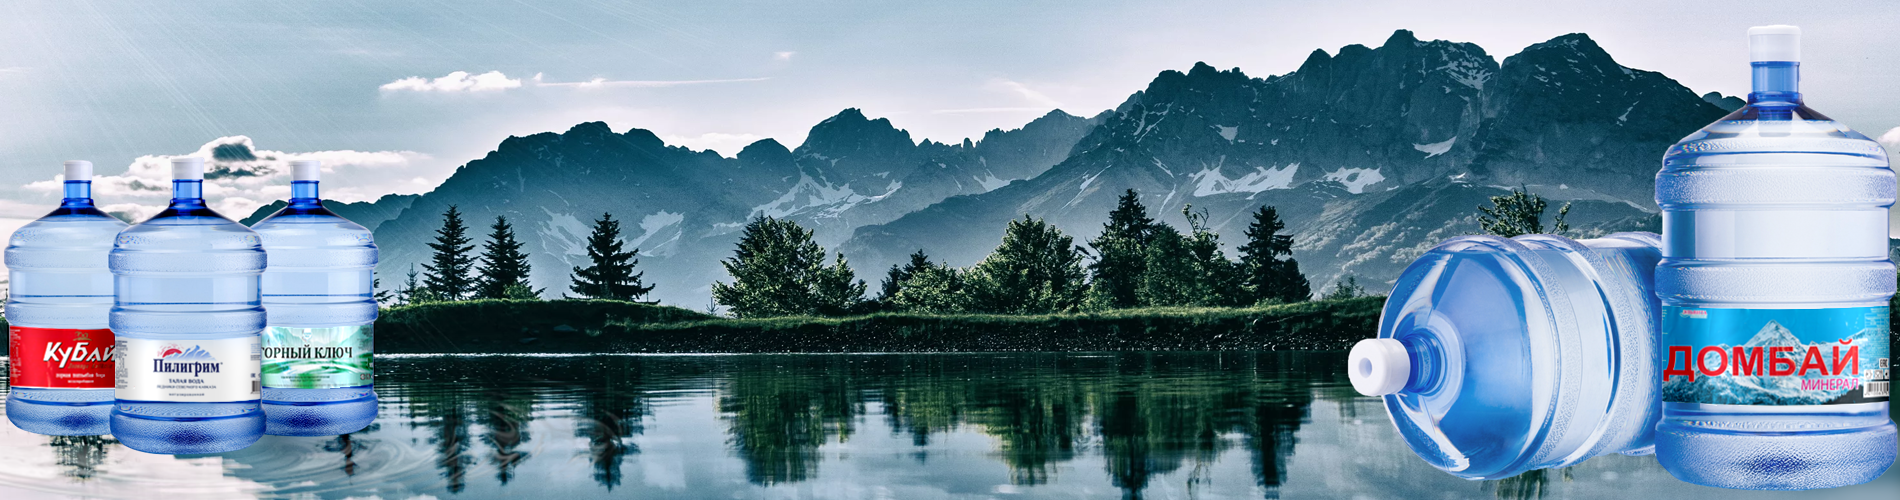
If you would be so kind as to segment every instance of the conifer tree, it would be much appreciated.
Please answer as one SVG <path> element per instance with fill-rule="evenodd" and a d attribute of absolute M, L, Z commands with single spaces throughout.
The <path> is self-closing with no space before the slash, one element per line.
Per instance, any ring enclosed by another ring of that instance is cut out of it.
<path fill-rule="evenodd" d="M 1240 275 L 1236 263 L 1228 260 L 1220 248 L 1218 237 L 1206 224 L 1207 213 L 1193 211 L 1191 206 L 1184 206 L 1182 213 L 1189 223 L 1190 232 L 1184 236 L 1162 223 L 1153 230 L 1144 261 L 1146 268 L 1137 291 L 1142 306 L 1189 306 L 1210 307 L 1239 305 L 1246 300 L 1240 288 Z"/>
<path fill-rule="evenodd" d="M 603 213 L 600 219 L 596 220 L 588 238 L 587 249 L 590 266 L 573 268 L 571 291 L 591 298 L 627 301 L 640 300 L 653 290 L 654 286 L 645 284 L 643 280 L 644 272 L 635 272 L 639 262 L 637 258 L 639 250 L 623 251 L 619 221 L 612 219 L 611 214 Z"/>
<path fill-rule="evenodd" d="M 910 255 L 910 260 L 901 266 L 895 264 L 887 271 L 887 275 L 881 284 L 881 289 L 877 301 L 887 305 L 900 291 L 904 283 L 912 278 L 920 270 L 934 266 L 922 249 L 918 249 Z"/>
<path fill-rule="evenodd" d="M 457 206 L 451 205 L 444 215 L 444 224 L 437 230 L 435 241 L 427 245 L 434 251 L 429 263 L 425 264 L 424 286 L 434 300 L 454 301 L 465 298 L 474 291 L 475 285 L 471 272 L 474 262 L 468 252 L 474 248 L 466 234 L 466 229 Z"/>
<path fill-rule="evenodd" d="M 1291 303 L 1308 300 L 1312 294 L 1310 281 L 1301 273 L 1297 262 L 1292 256 L 1293 237 L 1282 233 L 1285 228 L 1274 206 L 1263 206 L 1255 212 L 1253 221 L 1244 232 L 1248 240 L 1239 250 L 1245 291 L 1250 295 L 1246 302 L 1253 304 L 1268 302 Z"/>
<path fill-rule="evenodd" d="M 1135 190 L 1129 188 L 1118 200 L 1117 207 L 1111 211 L 1100 235 L 1089 243 L 1099 257 L 1088 266 L 1092 276 L 1089 298 L 1090 306 L 1107 309 L 1135 307 L 1139 305 L 1138 290 L 1142 284 L 1142 276 L 1145 272 L 1145 253 L 1156 224 L 1148 215 Z"/>
<path fill-rule="evenodd" d="M 482 298 L 502 299 L 507 298 L 531 298 L 539 294 L 528 285 L 531 266 L 525 253 L 521 251 L 522 243 L 516 239 L 513 229 L 504 216 L 497 216 L 479 259 L 479 281 L 476 288 L 476 296 Z"/>

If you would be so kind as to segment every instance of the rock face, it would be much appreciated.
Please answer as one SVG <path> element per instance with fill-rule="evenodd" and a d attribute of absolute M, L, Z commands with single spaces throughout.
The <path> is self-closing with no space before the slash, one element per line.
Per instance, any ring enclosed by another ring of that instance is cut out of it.
<path fill-rule="evenodd" d="M 1570 219 L 1581 235 L 1654 227 L 1653 176 L 1664 148 L 1725 113 L 1723 109 L 1658 73 L 1622 67 L 1586 36 L 1574 33 L 1532 46 L 1500 63 L 1475 44 L 1420 40 L 1400 30 L 1375 49 L 1353 44 L 1332 54 L 1316 50 L 1295 72 L 1260 79 L 1198 63 L 1186 72 L 1165 71 L 1115 109 L 1087 119 L 1055 111 L 1020 128 L 957 143 L 918 142 L 889 121 L 850 108 L 814 126 L 805 143 L 792 150 L 770 139 L 750 145 L 733 158 L 666 145 L 645 129 L 615 133 L 599 122 L 578 125 L 566 132 L 509 138 L 485 158 L 473 161 L 376 229 L 386 279 L 427 258 L 427 242 L 450 204 L 464 211 L 476 240 L 497 214 L 511 218 L 533 259 L 533 282 L 554 297 L 566 288 L 569 268 L 582 264 L 589 221 L 607 211 L 618 217 L 660 299 L 673 304 L 703 308 L 711 281 L 729 279 L 717 262 L 728 255 L 745 220 L 762 215 L 788 218 L 814 230 L 821 245 L 844 253 L 867 281 L 918 248 L 955 265 L 972 265 L 999 243 L 1006 221 L 1027 214 L 1048 219 L 1080 242 L 1095 237 L 1121 191 L 1133 188 L 1159 219 L 1184 228 L 1183 207 L 1204 211 L 1231 250 L 1258 206 L 1275 205 L 1297 239 L 1295 255 L 1317 288 L 1351 274 L 1377 292 L 1416 256 L 1445 237 L 1478 232 L 1475 208 L 1516 186 L 1574 206 Z"/>
<path fill-rule="evenodd" d="M 641 269 L 659 286 L 654 297 L 673 304 L 703 308 L 713 280 L 728 279 L 717 261 L 729 255 L 744 222 L 759 215 L 789 218 L 817 231 L 822 245 L 837 247 L 857 226 L 887 222 L 953 195 L 980 193 L 1039 173 L 1066 157 L 1070 148 L 1095 122 L 1055 111 L 1013 131 L 992 130 L 981 141 L 913 143 L 908 133 L 884 119 L 868 119 L 857 109 L 848 109 L 814 127 L 807 143 L 792 151 L 771 138 L 748 145 L 733 158 L 664 144 L 655 134 L 639 128 L 617 134 L 601 122 L 582 123 L 564 132 L 509 138 L 484 158 L 469 162 L 434 191 L 414 198 L 386 198 L 370 205 L 398 213 L 373 226 L 382 255 L 378 270 L 387 286 L 429 258 L 428 246 L 448 207 L 457 206 L 470 228 L 469 234 L 479 245 L 496 216 L 507 216 L 530 255 L 532 283 L 553 298 L 567 291 L 571 268 L 586 264 L 584 242 L 593 220 L 608 212 L 620 220 L 628 246 L 640 248 Z M 259 210 L 266 216 L 280 204 Z"/>
<path fill-rule="evenodd" d="M 1446 237 L 1478 232 L 1474 210 L 1492 196 L 1520 186 L 1551 199 L 1576 201 L 1570 220 L 1584 234 L 1654 228 L 1653 178 L 1662 150 L 1725 112 L 1660 74 L 1622 67 L 1585 35 L 1566 35 L 1531 47 L 1499 64 L 1476 45 L 1418 39 L 1401 30 L 1379 47 L 1347 46 L 1332 56 L 1318 50 L 1294 73 L 1260 79 L 1199 64 L 1185 73 L 1166 71 L 1121 106 L 1076 147 L 1075 154 L 1038 178 L 979 195 L 955 198 L 887 224 L 862 228 L 843 250 L 867 265 L 884 266 L 921 247 L 962 266 L 973 263 L 990 249 L 981 245 L 955 245 L 951 242 L 998 242 L 1006 219 L 1028 214 L 1047 218 L 1078 239 L 1093 238 L 1123 188 L 1137 189 L 1152 212 L 1180 228 L 1182 206 L 1208 211 L 1215 230 L 1231 245 L 1240 239 L 1250 212 L 1263 204 L 1276 206 L 1298 239 L 1294 254 L 1317 287 L 1354 274 L 1378 290 L 1423 251 Z"/>
<path fill-rule="evenodd" d="M 383 222 L 394 218 L 411 205 L 421 195 L 398 195 L 393 194 L 384 196 L 373 202 L 342 203 L 333 201 L 324 201 L 323 205 L 337 215 L 350 220 L 373 231 Z M 287 202 L 282 199 L 258 209 L 240 221 L 243 225 L 249 226 L 273 214 L 287 206 Z"/>

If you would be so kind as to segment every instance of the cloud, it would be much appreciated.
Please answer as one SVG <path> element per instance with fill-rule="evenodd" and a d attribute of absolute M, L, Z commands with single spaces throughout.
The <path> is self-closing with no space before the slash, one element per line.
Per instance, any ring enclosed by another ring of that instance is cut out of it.
<path fill-rule="evenodd" d="M 795 51 L 780 51 L 778 52 L 774 52 L 773 59 L 779 61 L 790 61 L 796 53 Z"/>
<path fill-rule="evenodd" d="M 1896 127 L 1881 135 L 1876 141 L 1884 145 L 1892 152 L 1900 153 L 1900 127 Z"/>
<path fill-rule="evenodd" d="M 1060 107 L 1060 102 L 1019 82 L 1003 79 L 993 79 L 985 85 L 986 89 L 1014 94 L 1029 103 L 1049 109 Z"/>
<path fill-rule="evenodd" d="M 611 80 L 600 78 L 577 82 L 548 82 L 543 80 L 543 74 L 537 73 L 532 79 L 536 87 L 554 87 L 591 88 L 616 87 L 645 88 L 657 88 L 693 85 L 762 81 L 769 80 L 769 77 L 726 79 L 688 80 Z"/>
<path fill-rule="evenodd" d="M 715 150 L 727 157 L 733 157 L 746 146 L 766 138 L 760 135 L 745 133 L 738 134 L 718 133 L 707 133 L 696 136 L 665 135 L 660 138 L 670 145 L 684 146 L 696 150 Z"/>
<path fill-rule="evenodd" d="M 325 181 L 324 198 L 344 202 L 367 201 L 391 192 L 418 192 L 417 186 L 407 186 L 414 173 L 406 171 L 428 155 L 407 151 L 366 151 L 343 150 L 293 153 L 258 149 L 248 136 L 229 136 L 208 142 L 192 153 L 181 155 L 148 155 L 137 158 L 123 174 L 93 176 L 94 195 L 105 211 L 129 214 L 135 220 L 143 219 L 163 209 L 170 197 L 171 176 L 169 163 L 172 158 L 195 156 L 207 159 L 204 191 L 214 210 L 233 218 L 245 217 L 261 206 L 289 196 L 289 162 L 293 160 L 320 160 L 326 173 L 344 173 Z M 56 176 L 51 180 L 35 181 L 23 186 L 26 191 L 53 198 L 62 190 L 63 176 Z M 13 216 L 17 210 L 0 202 L 0 216 Z"/>
<path fill-rule="evenodd" d="M 479 92 L 498 91 L 522 87 L 522 81 L 517 78 L 509 78 L 499 71 L 491 71 L 473 76 L 465 71 L 454 71 L 443 77 L 432 79 L 420 77 L 411 77 L 400 79 L 383 85 L 378 88 L 383 91 L 454 92 Z"/>
<path fill-rule="evenodd" d="M 771 77 L 691 80 L 611 80 L 603 78 L 572 82 L 545 82 L 543 73 L 537 73 L 526 82 L 519 78 L 511 78 L 498 70 L 474 75 L 464 71 L 456 71 L 439 78 L 408 77 L 379 86 L 380 90 L 386 92 L 412 91 L 417 92 L 467 93 L 503 91 L 527 86 L 536 87 L 564 87 L 582 89 L 613 87 L 634 88 L 658 88 L 694 85 L 765 81 Z"/>

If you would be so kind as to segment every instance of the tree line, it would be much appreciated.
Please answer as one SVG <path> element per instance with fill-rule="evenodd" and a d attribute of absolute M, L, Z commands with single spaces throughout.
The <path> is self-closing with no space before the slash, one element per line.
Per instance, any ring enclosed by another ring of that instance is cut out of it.
<path fill-rule="evenodd" d="M 839 316 L 880 312 L 1030 314 L 1154 307 L 1236 307 L 1301 302 L 1313 297 L 1312 286 L 1291 254 L 1295 242 L 1274 206 L 1258 207 L 1233 260 L 1225 254 L 1218 234 L 1209 229 L 1207 212 L 1183 206 L 1186 232 L 1150 217 L 1136 190 L 1125 190 L 1098 235 L 1081 246 L 1050 223 L 1028 216 L 1008 222 L 1001 244 L 974 266 L 960 268 L 932 260 L 921 248 L 887 271 L 874 297 L 840 252 L 830 254 L 814 241 L 813 232 L 790 220 L 759 216 L 745 225 L 732 257 L 720 262 L 732 279 L 711 284 L 712 300 L 736 317 Z M 529 286 L 530 263 L 505 216 L 497 216 L 478 257 L 457 207 L 450 205 L 430 247 L 434 254 L 420 273 L 412 266 L 403 285 L 381 301 L 395 305 L 475 299 L 538 299 L 543 292 Z M 594 221 L 587 243 L 588 265 L 572 268 L 569 291 L 582 298 L 641 301 L 654 289 L 637 269 L 639 249 L 625 250 L 618 221 L 607 212 Z M 1542 218 L 1548 203 L 1541 197 L 1518 189 L 1507 195 L 1490 197 L 1493 207 L 1479 207 L 1478 225 L 1488 233 L 1505 237 L 1545 232 Z M 1356 277 L 1348 275 L 1319 296 L 1324 299 L 1343 299 L 1366 295 Z M 1566 233 L 1569 204 L 1564 204 L 1554 218 L 1553 233 Z"/>
<path fill-rule="evenodd" d="M 1182 208 L 1189 225 L 1186 233 L 1150 217 L 1137 192 L 1130 188 L 1119 199 L 1100 235 L 1083 246 L 1046 221 L 1028 216 L 1009 222 L 1000 245 L 979 263 L 964 269 L 937 262 L 921 249 L 910 255 L 908 262 L 890 267 L 875 297 L 866 297 L 868 286 L 857 278 L 842 254 L 828 255 L 812 238 L 812 232 L 786 220 L 760 216 L 746 225 L 734 256 L 721 262 L 734 280 L 712 284 L 713 300 L 739 318 L 798 315 L 829 316 L 875 312 L 1034 314 L 1087 310 L 1177 306 L 1238 307 L 1309 300 L 1312 288 L 1291 254 L 1294 242 L 1274 207 L 1264 206 L 1255 212 L 1236 261 L 1225 256 L 1217 234 L 1208 229 L 1206 212 Z"/>
<path fill-rule="evenodd" d="M 497 216 L 479 256 L 469 255 L 474 248 L 457 206 L 452 205 L 443 213 L 444 221 L 429 246 L 434 252 L 420 274 L 412 265 L 402 286 L 381 300 L 394 306 L 474 299 L 539 299 L 545 290 L 531 288 L 528 257 L 505 216 Z M 637 271 L 639 249 L 625 250 L 620 235 L 620 222 L 604 212 L 592 225 L 586 248 L 590 265 L 574 267 L 571 272 L 569 291 L 583 298 L 642 301 L 655 287 L 644 282 L 643 272 Z"/>

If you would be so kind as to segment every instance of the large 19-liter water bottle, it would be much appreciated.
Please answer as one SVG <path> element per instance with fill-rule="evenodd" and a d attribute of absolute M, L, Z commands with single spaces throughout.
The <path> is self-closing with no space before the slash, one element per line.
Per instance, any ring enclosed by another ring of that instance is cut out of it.
<path fill-rule="evenodd" d="M 10 328 L 10 386 L 5 410 L 10 421 L 23 430 L 46 435 L 96 435 L 108 433 L 108 419 L 113 401 L 113 336 L 107 320 L 112 304 L 113 283 L 106 261 L 116 235 L 127 225 L 95 208 L 91 195 L 92 165 L 84 161 L 65 162 L 64 198 L 59 209 L 13 232 L 4 256 L 11 277 L 5 312 Z"/>
<path fill-rule="evenodd" d="M 1643 454 L 1649 451 L 1658 414 L 1655 336 L 1658 305 L 1649 285 L 1660 254 L 1658 236 L 1652 233 L 1618 233 L 1603 238 L 1577 241 L 1552 235 L 1528 235 L 1510 239 L 1487 236 L 1454 237 L 1431 250 L 1403 271 L 1382 312 L 1379 338 L 1362 341 L 1349 354 L 1348 376 L 1359 393 L 1384 396 L 1387 411 L 1411 449 L 1433 466 L 1467 479 L 1501 479 L 1538 469 L 1567 466 L 1608 453 Z"/>
<path fill-rule="evenodd" d="M 116 303 L 109 322 L 117 337 L 117 403 L 111 417 L 111 433 L 123 444 L 144 452 L 177 454 L 222 452 L 243 448 L 261 438 L 265 420 L 260 408 L 259 335 L 266 322 L 259 296 L 259 280 L 267 259 L 255 232 L 208 209 L 202 196 L 203 162 L 200 158 L 172 159 L 173 195 L 170 206 L 152 218 L 119 233 L 109 261 L 116 280 Z"/>
<path fill-rule="evenodd" d="M 318 191 L 320 164 L 315 161 L 294 161 L 292 195 L 287 207 L 253 225 L 271 259 L 262 279 L 262 298 L 268 314 L 268 326 L 263 337 L 263 400 L 267 421 L 266 434 L 298 436 L 340 435 L 366 427 L 377 415 L 377 399 L 372 389 L 372 327 L 378 311 L 373 295 L 373 271 L 378 259 L 370 231 L 323 208 Z"/>
<path fill-rule="evenodd" d="M 1664 417 L 1657 434 L 1657 455 L 1663 466 L 1679 479 L 1703 485 L 1755 489 L 1806 489 L 1858 484 L 1879 476 L 1896 458 L 1896 430 L 1888 415 L 1889 367 L 1888 299 L 1895 291 L 1895 268 L 1888 258 L 1888 210 L 1895 200 L 1895 176 L 1880 145 L 1804 106 L 1798 88 L 1799 30 L 1789 25 L 1749 29 L 1754 83 L 1747 105 L 1670 147 L 1657 178 L 1657 201 L 1664 211 L 1665 258 L 1657 273 L 1657 287 L 1665 306 L 1662 338 Z"/>

